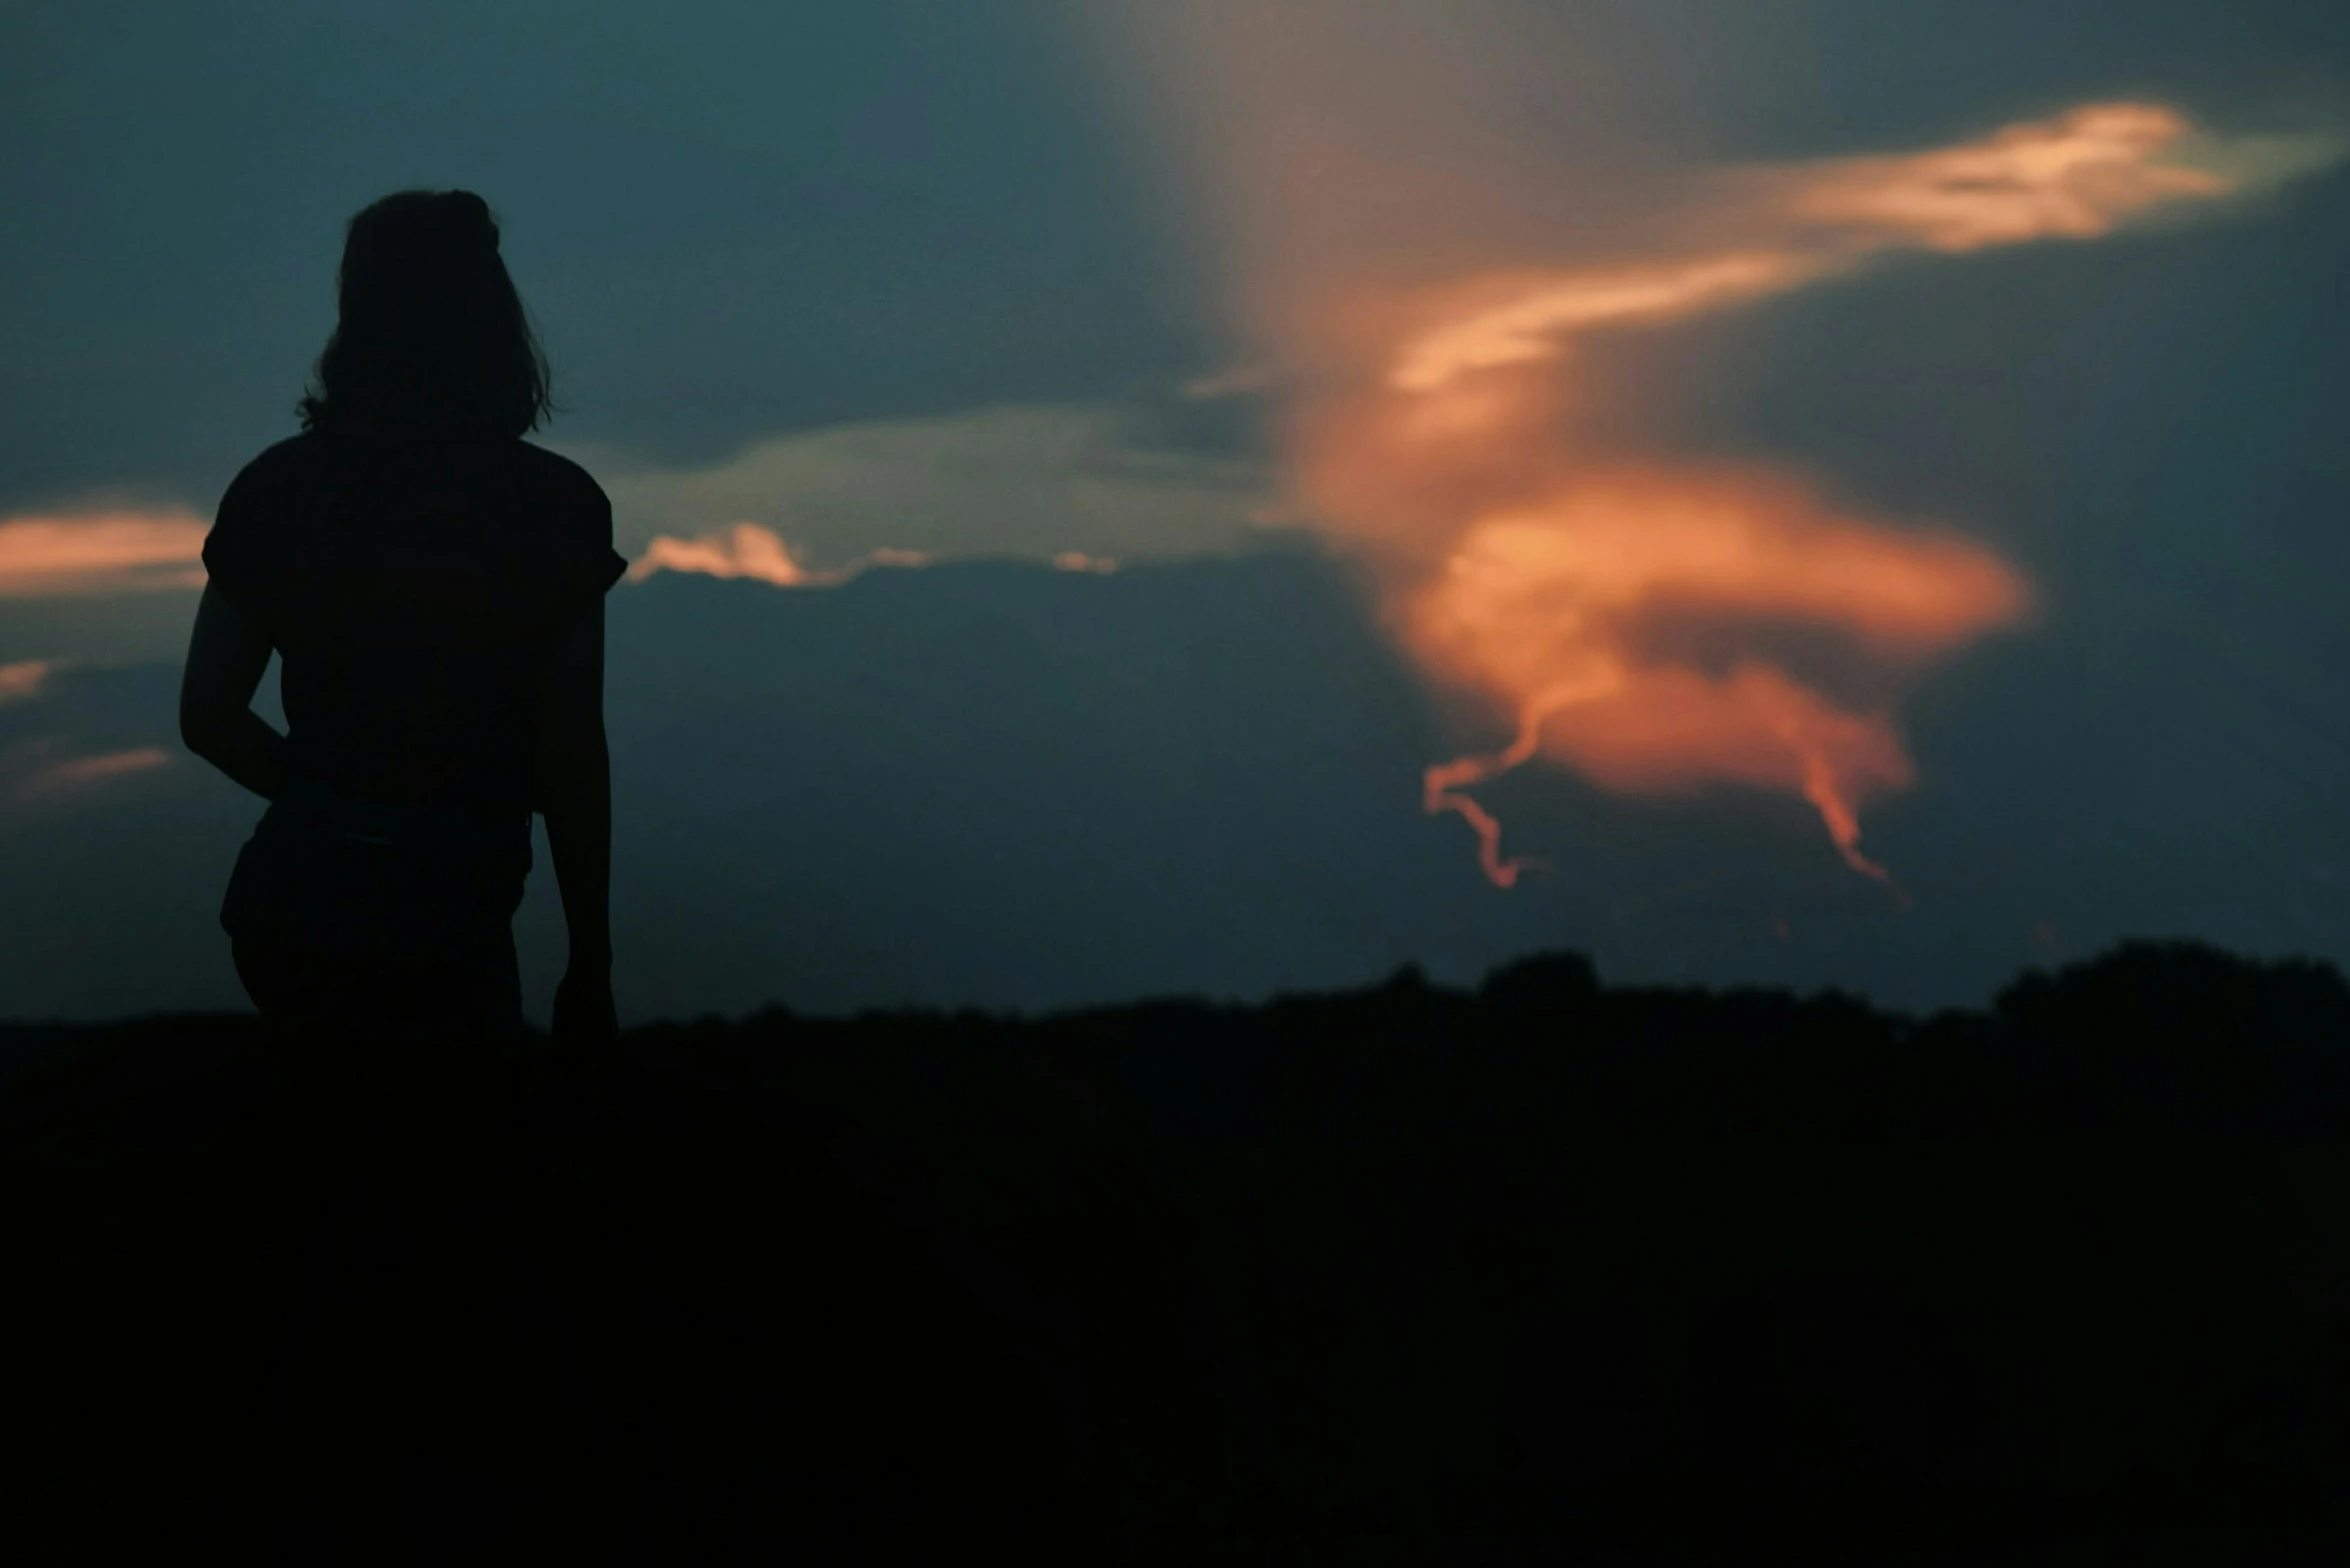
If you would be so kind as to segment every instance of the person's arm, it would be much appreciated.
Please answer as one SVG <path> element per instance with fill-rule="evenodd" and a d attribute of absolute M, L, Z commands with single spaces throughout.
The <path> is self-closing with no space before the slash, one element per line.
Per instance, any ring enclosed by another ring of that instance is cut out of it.
<path fill-rule="evenodd" d="M 284 786 L 287 738 L 255 713 L 250 704 L 273 651 L 269 639 L 240 615 L 214 585 L 207 584 L 201 596 L 184 668 L 180 704 L 180 735 L 190 750 L 214 765 L 235 782 L 266 799 L 275 800 Z"/>
<path fill-rule="evenodd" d="M 543 815 L 569 936 L 569 969 L 557 992 L 553 1031 L 559 1036 L 603 1038 L 615 1030 L 610 984 L 612 957 L 609 911 L 611 821 L 608 747 L 603 718 L 603 610 L 601 601 L 552 649 L 541 671 L 537 699 L 535 749 L 536 804 Z"/>

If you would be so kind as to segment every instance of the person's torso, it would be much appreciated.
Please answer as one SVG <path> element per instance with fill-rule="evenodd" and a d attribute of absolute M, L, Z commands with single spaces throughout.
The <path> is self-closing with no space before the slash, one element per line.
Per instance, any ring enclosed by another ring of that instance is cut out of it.
<path fill-rule="evenodd" d="M 246 530 L 248 595 L 265 606 L 268 631 L 280 654 L 289 780 L 242 853 L 222 917 L 231 931 L 336 947 L 495 941 L 518 903 L 530 861 L 536 671 L 563 615 L 581 610 L 581 558 L 610 548 L 608 512 L 590 516 L 602 493 L 565 461 L 517 440 L 439 440 L 313 432 L 264 453 L 235 525 Z"/>
<path fill-rule="evenodd" d="M 284 607 L 277 630 L 291 768 L 340 796 L 408 808 L 512 818 L 530 810 L 534 671 L 550 635 L 548 546 L 575 500 L 520 441 L 397 440 L 360 435 L 318 435 L 279 492 Z"/>

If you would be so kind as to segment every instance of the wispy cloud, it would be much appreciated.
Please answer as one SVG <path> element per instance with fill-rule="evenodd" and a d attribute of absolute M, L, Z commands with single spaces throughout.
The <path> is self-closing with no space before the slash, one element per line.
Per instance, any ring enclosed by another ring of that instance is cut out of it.
<path fill-rule="evenodd" d="M 1424 803 L 1472 825 L 1488 877 L 1508 886 L 1522 864 L 1500 856 L 1497 822 L 1463 790 L 1544 754 L 1615 790 L 1656 793 L 1718 780 L 1792 792 L 1811 802 L 1847 863 L 1884 879 L 1859 847 L 1861 804 L 1913 781 L 1888 701 L 1855 708 L 1798 677 L 1746 631 L 1767 622 L 1838 630 L 1882 669 L 1915 664 L 2026 617 L 2033 597 L 2023 578 L 1985 548 L 1951 535 L 1842 513 L 1792 476 L 1654 452 L 1611 462 L 1565 458 L 1554 379 L 1529 379 L 1527 369 L 1567 358 L 1578 335 L 1717 312 L 1842 277 L 1899 251 L 1955 256 L 2038 241 L 2088 241 L 2183 204 L 2209 204 L 2242 189 L 2213 151 L 2227 146 L 2163 105 L 2100 102 L 1943 148 L 1719 171 L 1691 183 L 1651 254 L 1580 268 L 1489 267 L 1432 289 L 1406 308 L 1377 393 L 1359 394 L 1297 451 L 1302 468 L 1331 500 L 1324 513 L 1341 530 L 1394 529 L 1380 514 L 1402 494 L 1433 503 L 1416 530 L 1446 546 L 1405 594 L 1400 618 L 1415 654 L 1449 681 L 1501 698 L 1518 718 L 1511 744 L 1429 769 Z M 1723 666 L 1695 662 L 1654 635 L 1658 623 L 1707 621 L 1740 652 Z"/>
<path fill-rule="evenodd" d="M 115 779 L 167 766 L 173 761 L 172 754 L 158 746 L 148 746 L 77 755 L 65 754 L 65 744 L 56 736 L 40 736 L 0 751 L 0 797 L 20 803 L 76 794 Z"/>
<path fill-rule="evenodd" d="M 1194 378 L 1183 383 L 1180 390 L 1186 400 L 1198 402 L 1245 396 L 1270 390 L 1278 383 L 1278 368 L 1268 363 L 1257 363 Z"/>
<path fill-rule="evenodd" d="M 1281 366 L 1277 430 L 1298 515 L 1375 564 L 1390 624 L 1435 685 L 1511 725 L 1508 744 L 1427 769 L 1423 804 L 1471 823 L 1487 877 L 1508 886 L 1526 862 L 1501 855 L 1499 823 L 1467 788 L 1540 757 L 1624 793 L 1681 792 L 1720 782 L 1785 792 L 1811 802 L 1849 866 L 1890 880 L 1859 848 L 1861 806 L 1913 780 L 1895 701 L 1923 665 L 2035 614 L 2033 586 L 1993 551 L 1930 519 L 1873 516 L 1824 478 L 1677 448 L 1669 387 L 1610 384 L 1597 336 L 1691 321 L 1850 277 L 1904 255 L 1946 259 L 2035 242 L 2084 242 L 2209 211 L 2340 159 L 2338 138 L 2229 136 L 2156 102 L 2094 102 L 1936 145 L 1778 163 L 1676 161 L 1666 120 L 1704 98 L 1597 18 L 1534 0 L 1460 0 L 1442 11 L 1341 0 L 1155 0 L 1103 25 L 1154 148 L 1214 250 L 1247 363 Z"/>
<path fill-rule="evenodd" d="M 210 524 L 185 508 L 146 511 L 114 510 L 69 514 L 26 515 L 0 519 L 0 599 L 197 588 L 205 582 L 200 553 Z"/>
<path fill-rule="evenodd" d="M 160 747 L 148 746 L 67 759 L 37 776 L 37 786 L 51 790 L 70 789 L 167 765 L 173 759 Z"/>
<path fill-rule="evenodd" d="M 29 700 L 40 694 L 48 679 L 58 666 L 54 660 L 27 660 L 0 664 L 0 704 Z"/>
<path fill-rule="evenodd" d="M 1708 234 L 1708 241 L 1629 263 L 1478 281 L 1471 288 L 1505 297 L 1476 309 L 1432 301 L 1447 319 L 1404 344 L 1388 374 L 1397 389 L 1426 392 L 1467 371 L 1552 358 L 1577 332 L 1621 324 L 1654 323 L 1729 307 L 1826 281 L 1899 250 L 1960 253 L 2045 239 L 2092 239 L 2182 202 L 2204 202 L 2239 192 L 2249 178 L 2271 179 L 2317 165 L 2318 142 L 2303 146 L 2303 161 L 2240 156 L 2228 139 L 2196 134 L 2184 117 L 2158 104 L 2108 103 L 2082 106 L 2050 120 L 2012 125 L 1973 142 L 1908 154 L 1864 156 L 1729 171 L 1695 185 L 1683 225 Z"/>
<path fill-rule="evenodd" d="M 626 573 L 629 580 L 638 581 L 665 570 L 729 578 L 746 577 L 780 586 L 809 586 L 814 576 L 794 556 L 789 546 L 770 530 L 748 523 L 737 523 L 727 530 L 687 539 L 657 535 Z"/>
<path fill-rule="evenodd" d="M 922 552 L 885 548 L 875 550 L 841 568 L 816 572 L 803 564 L 794 548 L 770 529 L 739 522 L 724 530 L 686 539 L 663 535 L 653 538 L 643 555 L 628 569 L 627 579 L 637 582 L 663 571 L 757 580 L 781 587 L 824 587 L 840 584 L 868 569 L 918 567 L 928 563 L 929 557 Z"/>
<path fill-rule="evenodd" d="M 1799 679 L 1753 645 L 1717 668 L 1674 651 L 1656 632 L 1679 621 L 1725 628 L 1734 647 L 1743 629 L 1769 623 L 1830 628 L 1852 639 L 1870 665 L 1899 672 L 2026 617 L 2033 599 L 2023 578 L 1987 549 L 1957 536 L 1847 515 L 1784 475 L 1680 465 L 1595 472 L 1525 508 L 1490 513 L 1460 538 L 1443 570 L 1411 596 L 1405 622 L 1412 651 L 1429 667 L 1474 688 L 1504 694 L 1517 711 L 1518 735 L 1507 748 L 1430 768 L 1423 785 L 1427 809 L 1461 814 L 1478 833 L 1483 869 L 1502 886 L 1515 881 L 1517 864 L 1500 857 L 1497 823 L 1462 791 L 1546 753 L 1605 787 L 1629 793 L 1669 792 L 1720 780 L 1797 794 L 1813 805 L 1847 863 L 1874 877 L 1885 873 L 1859 852 L 1859 807 L 1869 797 L 1913 783 L 1913 770 L 1886 705 L 1852 709 Z"/>
<path fill-rule="evenodd" d="M 1115 406 L 1091 405 L 993 406 L 934 418 L 867 422 L 792 433 L 761 442 L 722 464 L 698 469 L 650 468 L 595 448 L 565 448 L 594 471 L 613 501 L 623 552 L 650 557 L 661 537 L 659 569 L 714 570 L 797 584 L 872 563 L 885 548 L 936 560 L 1001 556 L 1047 562 L 1070 551 L 1124 560 L 1231 551 L 1262 535 L 1254 518 L 1272 493 L 1273 479 L 1261 463 L 1211 453 L 1154 447 L 1138 436 L 1130 413 Z M 790 545 L 772 555 L 745 526 Z"/>

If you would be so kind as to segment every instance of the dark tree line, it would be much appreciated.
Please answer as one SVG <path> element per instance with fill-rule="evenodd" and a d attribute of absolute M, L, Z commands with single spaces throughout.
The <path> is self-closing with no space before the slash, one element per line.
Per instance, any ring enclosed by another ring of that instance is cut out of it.
<path fill-rule="evenodd" d="M 97 1546 L 257 1529 L 317 1550 L 321 1515 L 374 1540 L 511 1537 L 699 1557 L 749 1543 L 839 1560 L 925 1541 L 964 1550 L 998 1539 L 1078 1560 L 1253 1561 L 2021 1561 L 2023 1551 L 2151 1541 L 2192 1562 L 2330 1540 L 2350 1479 L 2350 993 L 2331 967 L 2144 942 L 2007 987 L 1988 1010 L 1907 1019 L 1841 994 L 1606 988 L 1574 954 L 1527 959 L 1462 992 L 1405 972 L 1375 988 L 1239 1008 L 1179 1000 L 1037 1019 L 922 1013 L 817 1021 L 785 1013 L 633 1030 L 603 1059 L 372 1065 L 274 1053 L 249 1018 L 198 1017 L 0 1030 L 9 1316 L 4 1416 L 39 1462 L 9 1472 L 57 1538 Z"/>

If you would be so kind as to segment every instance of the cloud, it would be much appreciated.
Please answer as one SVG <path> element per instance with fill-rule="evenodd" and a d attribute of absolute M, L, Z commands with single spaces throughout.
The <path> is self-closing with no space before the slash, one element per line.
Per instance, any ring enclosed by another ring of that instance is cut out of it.
<path fill-rule="evenodd" d="M 1488 878 L 1507 887 L 1522 867 L 1499 853 L 1499 823 L 1463 791 L 1541 755 L 1621 793 L 1660 793 L 1718 781 L 1797 794 L 1812 804 L 1846 863 L 1884 881 L 1887 871 L 1859 851 L 1859 809 L 1869 798 L 1914 782 L 1888 699 L 1859 709 L 1795 674 L 1758 631 L 1773 623 L 1843 634 L 1850 664 L 1896 673 L 2026 617 L 2033 594 L 2013 568 L 1965 539 L 1837 510 L 1795 476 L 1659 451 L 1610 455 L 1579 444 L 1570 399 L 1572 345 L 1580 333 L 1670 322 L 1833 280 L 1900 250 L 1952 256 L 2035 241 L 2095 239 L 2166 207 L 2236 194 L 2227 175 L 2170 160 L 2185 145 L 2222 146 L 2161 105 L 2101 102 L 1944 148 L 1725 170 L 1686 184 L 1650 227 L 1652 253 L 1585 267 L 1487 266 L 1439 284 L 1369 325 L 1354 362 L 1379 366 L 1382 387 L 1341 396 L 1292 451 L 1329 527 L 1371 543 L 1412 536 L 1419 550 L 1398 591 L 1397 619 L 1424 668 L 1515 713 L 1512 743 L 1430 769 L 1423 804 L 1469 822 Z M 1666 617 L 1712 625 L 1713 663 L 1651 634 Z"/>
<path fill-rule="evenodd" d="M 148 746 L 73 758 L 57 764 L 35 777 L 35 786 L 47 790 L 63 790 L 167 765 L 173 759 L 160 747 Z"/>
<path fill-rule="evenodd" d="M 57 665 L 54 660 L 28 660 L 0 664 L 0 704 L 33 699 L 38 696 Z"/>
<path fill-rule="evenodd" d="M 1486 876 L 1506 887 L 1528 863 L 1501 855 L 1499 821 L 1466 790 L 1540 757 L 1625 794 L 1679 792 L 1724 782 L 1808 800 L 1847 865 L 1889 880 L 1859 849 L 1861 805 L 1914 780 L 1894 710 L 1904 682 L 1928 664 L 2035 613 L 2033 588 L 2012 565 L 1933 520 L 1871 516 L 1823 477 L 1676 449 L 1657 388 L 1609 386 L 1604 358 L 1575 352 L 1579 340 L 1719 314 L 1909 256 L 1950 258 L 2033 242 L 2083 242 L 2224 203 L 2339 157 L 2328 138 L 2242 138 L 2197 128 L 2171 106 L 2096 101 L 1938 146 L 1739 166 L 1672 158 L 1670 116 L 1702 102 L 1663 55 L 1631 48 L 1604 8 L 1470 0 L 1444 10 L 1324 0 L 1267 8 L 1235 0 L 1169 0 L 1119 10 L 1114 58 L 1197 228 L 1218 252 L 1241 364 L 1279 366 L 1276 426 L 1296 515 L 1374 563 L 1390 626 L 1436 687 L 1509 726 L 1508 744 L 1428 768 L 1422 804 L 1470 823 Z"/>
<path fill-rule="evenodd" d="M 1718 781 L 1796 794 L 1814 806 L 1846 863 L 1874 877 L 1886 874 L 1858 851 L 1858 807 L 1871 796 L 1910 785 L 1914 775 L 1887 706 L 1853 710 L 1793 676 L 1750 636 L 1758 624 L 1804 625 L 1845 634 L 1864 667 L 1912 667 L 2025 617 L 2032 597 L 2021 577 L 1987 550 L 1959 537 L 1846 516 L 1783 475 L 1680 467 L 1593 473 L 1530 505 L 1484 517 L 1458 542 L 1440 574 L 1414 588 L 1405 608 L 1407 644 L 1425 667 L 1474 690 L 1501 694 L 1517 711 L 1518 735 L 1506 749 L 1431 767 L 1424 781 L 1424 805 L 1464 816 L 1478 836 L 1481 866 L 1498 885 L 1513 884 L 1519 865 L 1500 856 L 1497 822 L 1462 791 L 1542 755 L 1621 793 L 1667 793 Z M 1727 631 L 1721 669 L 1658 642 L 1656 628 L 1678 621 Z"/>
<path fill-rule="evenodd" d="M 2050 238 L 2090 239 L 2104 235 L 2141 213 L 2168 202 L 2226 196 L 2234 183 L 2216 173 L 2170 159 L 2193 129 L 2182 115 L 2160 104 L 2114 102 L 2081 105 L 2054 119 L 2010 125 L 1976 141 L 1916 153 L 1841 159 L 1788 168 L 1763 176 L 1786 186 L 1777 201 L 1788 219 L 1829 232 L 1845 232 L 1861 248 L 1915 246 L 1952 253 Z"/>
<path fill-rule="evenodd" d="M 653 539 L 666 537 L 661 566 L 804 582 L 877 560 L 880 549 L 903 551 L 929 560 L 993 556 L 1050 561 L 1071 551 L 1123 560 L 1234 551 L 1262 535 L 1251 515 L 1267 501 L 1272 478 L 1261 463 L 1203 452 L 1155 447 L 1139 438 L 1132 414 L 1115 406 L 1090 405 L 994 406 L 933 418 L 868 422 L 797 432 L 756 443 L 723 464 L 699 469 L 637 467 L 618 454 L 577 447 L 564 449 L 595 472 L 612 500 L 623 553 L 650 552 Z M 744 526 L 790 544 L 780 555 L 767 555 Z"/>
<path fill-rule="evenodd" d="M 727 530 L 687 539 L 656 535 L 643 555 L 627 571 L 628 580 L 638 581 L 664 570 L 731 578 L 745 577 L 783 587 L 832 587 L 872 568 L 906 568 L 927 565 L 929 557 L 921 552 L 887 548 L 877 549 L 839 569 L 819 572 L 803 566 L 793 548 L 771 530 L 748 523 L 737 523 Z"/>
<path fill-rule="evenodd" d="M 1643 794 L 1718 780 L 1787 791 L 1809 800 L 1854 869 L 1885 876 L 1858 848 L 1860 804 L 1913 780 L 1888 707 L 1856 712 L 1796 678 L 1754 640 L 1724 668 L 1701 668 L 1643 635 L 1660 613 L 1720 624 L 1733 647 L 1758 623 L 1800 624 L 1844 633 L 1878 666 L 1913 665 L 2026 617 L 2033 597 L 2020 576 L 1986 550 L 1953 536 L 1840 513 L 1792 476 L 1657 453 L 1611 462 L 1575 448 L 1557 378 L 1528 379 L 1529 369 L 1566 358 L 1578 333 L 1674 321 L 1832 280 L 1900 250 L 1953 256 L 2042 240 L 2090 241 L 2184 204 L 2207 204 L 2320 164 L 2317 144 L 2252 151 L 2157 104 L 2094 103 L 1945 148 L 1726 170 L 1689 184 L 1655 229 L 1680 238 L 1644 258 L 1563 270 L 1493 267 L 1426 290 L 1383 355 L 1385 388 L 1308 425 L 1295 461 L 1324 495 L 1326 525 L 1378 542 L 1404 533 L 1439 543 L 1404 591 L 1400 618 L 1423 665 L 1459 685 L 1500 697 L 1518 716 L 1511 745 L 1430 769 L 1425 804 L 1470 822 L 1489 878 L 1508 886 L 1518 867 L 1499 856 L 1497 822 L 1461 790 L 1544 755 L 1611 789 Z"/>
<path fill-rule="evenodd" d="M 801 586 L 811 583 L 811 573 L 795 559 L 789 547 L 771 531 L 748 523 L 736 523 L 728 530 L 685 540 L 666 535 L 656 536 L 627 573 L 628 580 L 639 581 L 665 569 L 726 578 L 747 577 L 780 586 Z"/>
<path fill-rule="evenodd" d="M 1277 368 L 1269 364 L 1254 364 L 1191 379 L 1182 384 L 1180 391 L 1185 400 L 1198 402 L 1245 396 L 1266 391 L 1275 386 L 1278 379 Z"/>
<path fill-rule="evenodd" d="M 1655 323 L 1742 304 L 1846 274 L 1886 252 L 1920 250 L 1954 254 L 2039 240 L 2096 238 L 2169 205 L 2235 194 L 2242 179 L 2219 170 L 2252 165 L 2229 155 L 2227 139 L 2196 135 L 2184 117 L 2163 106 L 2123 102 L 2085 105 L 2052 119 L 2009 126 L 1976 141 L 1916 153 L 1846 158 L 1732 171 L 1692 187 L 1693 209 L 1681 216 L 1685 226 L 1715 232 L 1711 245 L 1632 263 L 1469 286 L 1509 297 L 1463 313 L 1435 303 L 1450 319 L 1404 344 L 1388 375 L 1399 390 L 1427 392 L 1468 371 L 1551 358 L 1579 331 L 1622 324 Z M 2192 145 L 2201 164 L 2178 159 Z M 2272 160 L 2264 174 L 2294 165 Z"/>
<path fill-rule="evenodd" d="M 2270 189 L 2332 168 L 2350 157 L 2350 138 L 2336 130 L 2328 129 L 2289 133 L 2220 135 L 2196 131 L 2179 143 L 2172 161 L 2181 166 L 2209 172 L 2240 192 L 2251 193 Z"/>
<path fill-rule="evenodd" d="M 1466 372 L 1554 358 L 1562 340 L 1576 330 L 1615 324 L 1663 321 L 1780 292 L 1820 276 L 1824 263 L 1759 250 L 1560 275 L 1524 285 L 1509 302 L 1471 312 L 1405 344 L 1388 375 L 1389 383 L 1402 392 L 1430 392 Z"/>
<path fill-rule="evenodd" d="M 98 511 L 78 514 L 30 515 L 0 519 L 0 599 L 201 588 L 206 578 L 199 561 L 209 523 L 185 509 Z"/>
<path fill-rule="evenodd" d="M 172 755 L 161 747 L 148 746 L 75 756 L 60 756 L 61 742 L 55 736 L 41 736 L 0 751 L 0 783 L 8 800 L 20 803 L 77 793 L 109 780 L 144 772 L 172 763 Z"/>

